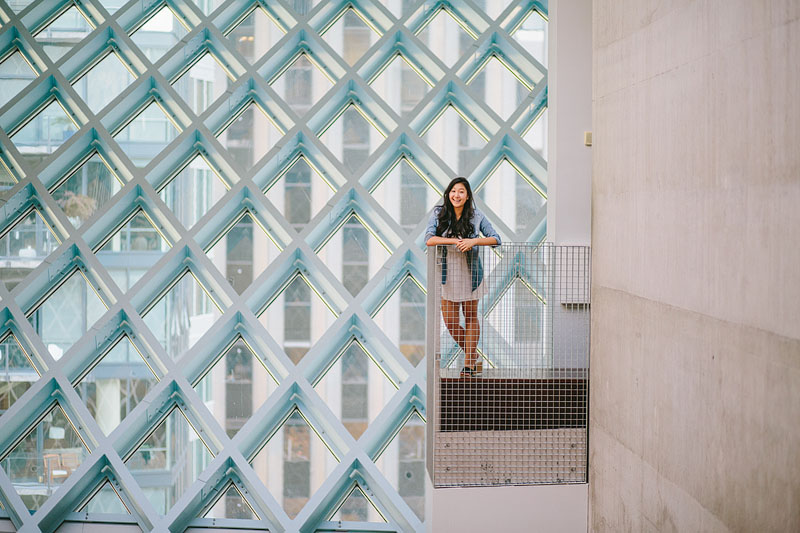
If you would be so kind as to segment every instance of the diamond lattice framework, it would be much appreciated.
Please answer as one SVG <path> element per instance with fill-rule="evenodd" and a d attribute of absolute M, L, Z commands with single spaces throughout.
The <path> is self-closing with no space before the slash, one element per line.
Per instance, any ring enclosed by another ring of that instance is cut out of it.
<path fill-rule="evenodd" d="M 461 173 L 472 181 L 479 207 L 490 215 L 505 240 L 541 240 L 546 216 L 546 2 L 527 0 L 445 2 L 352 0 L 275 2 L 202 0 L 138 1 L 110 0 L 0 0 L 0 311 L 2 315 L 0 387 L 0 513 L 15 525 L 54 530 L 72 511 L 88 512 L 149 530 L 209 525 L 216 519 L 259 520 L 278 530 L 313 530 L 333 520 L 380 523 L 402 531 L 424 530 L 424 453 L 399 456 L 398 450 L 424 450 L 425 390 L 422 359 L 425 280 L 423 230 L 430 209 L 451 177 Z M 510 192 L 526 201 L 502 202 Z"/>

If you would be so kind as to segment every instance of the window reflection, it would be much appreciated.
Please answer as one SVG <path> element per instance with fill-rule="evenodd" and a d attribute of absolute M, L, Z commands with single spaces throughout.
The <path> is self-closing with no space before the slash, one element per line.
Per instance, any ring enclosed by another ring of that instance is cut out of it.
<path fill-rule="evenodd" d="M 31 386 L 40 377 L 13 335 L 9 334 L 0 342 L 0 414 L 10 408 Z"/>
<path fill-rule="evenodd" d="M 4 234 L 0 234 L 0 279 L 9 291 L 13 289 L 48 256 L 55 250 L 59 243 L 50 229 L 35 209 L 24 216 Z"/>

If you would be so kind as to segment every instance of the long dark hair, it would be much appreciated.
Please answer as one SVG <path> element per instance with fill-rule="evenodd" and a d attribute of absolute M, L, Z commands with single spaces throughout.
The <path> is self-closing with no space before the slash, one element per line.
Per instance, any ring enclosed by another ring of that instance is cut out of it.
<path fill-rule="evenodd" d="M 443 195 L 443 203 L 438 215 L 438 222 L 436 230 L 436 236 L 443 236 L 445 232 L 449 230 L 450 236 L 466 238 L 471 236 L 474 232 L 474 227 L 471 221 L 474 213 L 474 203 L 470 183 L 466 178 L 460 176 L 453 179 L 446 188 Z M 456 218 L 455 211 L 450 199 L 449 195 L 453 187 L 458 184 L 463 184 L 468 194 L 468 198 L 464 205 L 460 218 Z"/>

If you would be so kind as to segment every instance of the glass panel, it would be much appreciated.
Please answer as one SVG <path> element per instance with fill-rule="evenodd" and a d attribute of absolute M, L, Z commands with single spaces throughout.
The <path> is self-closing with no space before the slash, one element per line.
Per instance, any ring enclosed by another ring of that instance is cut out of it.
<path fill-rule="evenodd" d="M 170 49 L 178 43 L 189 31 L 185 28 L 168 7 L 164 6 L 142 26 L 131 35 L 131 39 L 144 53 L 149 60 L 155 63 Z"/>
<path fill-rule="evenodd" d="M 275 380 L 253 353 L 247 344 L 240 337 L 213 366 L 195 387 L 195 389 L 215 418 L 225 430 L 229 437 L 233 437 L 276 388 Z"/>
<path fill-rule="evenodd" d="M 533 219 L 547 200 L 524 178 L 517 171 L 505 158 L 479 190 L 477 194 L 496 215 L 510 228 L 516 233 L 525 228 Z"/>
<path fill-rule="evenodd" d="M 337 460 L 299 411 L 295 410 L 252 460 L 251 464 L 259 478 L 269 489 L 291 519 L 295 518 L 309 499 L 319 488 L 338 464 Z"/>
<path fill-rule="evenodd" d="M 380 36 L 376 31 L 366 24 L 354 9 L 348 8 L 340 18 L 323 34 L 322 38 L 350 65 L 354 65 Z"/>
<path fill-rule="evenodd" d="M 124 337 L 109 351 L 75 387 L 77 392 L 103 432 L 108 436 L 142 399 L 157 381 L 154 375 L 127 336 Z"/>
<path fill-rule="evenodd" d="M 507 7 L 511 4 L 513 0 L 487 0 L 482 2 L 476 2 L 481 9 L 485 9 L 487 15 L 493 19 L 495 19 L 499 17 Z"/>
<path fill-rule="evenodd" d="M 223 0 L 190 0 L 201 9 L 205 15 L 208 15 L 221 5 Z"/>
<path fill-rule="evenodd" d="M 107 309 L 105 305 L 83 275 L 79 272 L 75 272 L 40 305 L 29 313 L 28 319 L 47 347 L 53 358 L 57 360 L 94 325 Z"/>
<path fill-rule="evenodd" d="M 392 13 L 395 17 L 399 18 L 404 17 L 413 12 L 418 5 L 418 0 L 389 0 L 388 2 L 384 2 L 384 4 Z"/>
<path fill-rule="evenodd" d="M 216 502 L 202 517 L 206 518 L 250 519 L 259 519 L 237 488 L 231 484 L 223 494 Z"/>
<path fill-rule="evenodd" d="M 323 179 L 308 163 L 304 157 L 300 157 L 283 175 L 280 179 L 267 190 L 266 196 L 284 216 L 296 231 L 302 231 L 310 220 L 326 205 L 335 192 L 328 182 Z"/>
<path fill-rule="evenodd" d="M 352 214 L 324 245 L 318 254 L 323 263 L 331 270 L 353 296 L 357 295 L 367 283 L 371 277 L 375 275 L 389 257 L 390 253 L 364 226 L 356 215 Z"/>
<path fill-rule="evenodd" d="M 312 106 L 318 102 L 333 85 L 332 81 L 309 59 L 307 54 L 301 53 L 292 63 L 271 85 L 293 111 L 302 117 Z"/>
<path fill-rule="evenodd" d="M 536 152 L 540 154 L 546 162 L 547 159 L 548 111 L 546 107 L 543 112 L 533 124 L 528 129 L 523 138 Z"/>
<path fill-rule="evenodd" d="M 54 61 L 58 60 L 91 32 L 93 28 L 79 10 L 74 6 L 68 9 L 42 30 L 35 35 L 35 40 L 41 44 L 46 54 Z"/>
<path fill-rule="evenodd" d="M 28 85 L 37 77 L 36 73 L 19 51 L 15 51 L 0 63 L 0 108 L 9 101 Z"/>
<path fill-rule="evenodd" d="M 6 4 L 16 13 L 20 12 L 34 2 L 34 0 L 6 0 Z"/>
<path fill-rule="evenodd" d="M 458 60 L 474 43 L 473 39 L 456 21 L 445 9 L 440 9 L 428 24 L 417 34 L 420 40 L 428 46 L 433 55 L 445 63 L 447 67 L 452 67 Z"/>
<path fill-rule="evenodd" d="M 72 86 L 84 100 L 93 112 L 97 113 L 101 110 L 112 100 L 120 94 L 134 81 L 135 77 L 123 64 L 115 52 L 111 52 L 95 66 L 75 82 Z"/>
<path fill-rule="evenodd" d="M 420 520 L 424 522 L 425 505 L 425 423 L 415 410 L 401 430 L 393 439 L 375 462 L 376 466 L 414 512 Z"/>
<path fill-rule="evenodd" d="M 301 15 L 305 15 L 309 13 L 311 9 L 321 2 L 321 0 L 291 0 L 289 3 L 296 12 Z"/>
<path fill-rule="evenodd" d="M 176 360 L 195 344 L 204 333 L 209 330 L 220 316 L 221 311 L 190 272 L 186 272 L 157 302 L 142 318 L 173 360 Z"/>
<path fill-rule="evenodd" d="M 354 105 L 350 104 L 340 116 L 320 135 L 320 139 L 327 148 L 343 163 L 347 170 L 353 173 L 362 166 L 368 157 L 383 140 L 383 136 L 357 109 Z"/>
<path fill-rule="evenodd" d="M 378 522 L 385 523 L 385 518 L 381 515 L 372 503 L 366 496 L 358 484 L 356 484 L 341 506 L 336 510 L 329 520 L 336 521 Z"/>
<path fill-rule="evenodd" d="M 97 253 L 99 261 L 113 273 L 123 273 L 115 276 L 115 280 L 123 281 L 118 286 L 124 293 L 138 281 L 145 272 L 156 263 L 161 256 L 169 250 L 170 245 L 155 228 L 143 211 L 139 211 L 115 233 Z"/>
<path fill-rule="evenodd" d="M 99 0 L 100 4 L 111 14 L 115 13 L 118 9 L 124 5 L 128 0 Z"/>
<path fill-rule="evenodd" d="M 441 198 L 442 194 L 436 190 L 421 178 L 403 156 L 372 192 L 372 195 L 391 217 L 396 221 L 408 232 L 413 232 L 419 223 L 428 218 L 431 207 Z"/>
<path fill-rule="evenodd" d="M 311 287 L 303 276 L 296 273 L 289 283 L 267 307 L 263 313 L 259 315 L 258 319 L 282 347 L 290 359 L 297 364 L 333 323 L 336 316 L 317 293 Z"/>
<path fill-rule="evenodd" d="M 431 88 L 428 84 L 410 65 L 399 53 L 370 85 L 383 100 L 397 113 L 403 117 L 408 117 L 417 104 L 424 98 Z"/>
<path fill-rule="evenodd" d="M 393 383 L 389 380 L 378 366 L 366 353 L 359 343 L 351 341 L 327 372 L 314 387 L 325 403 L 342 422 L 350 434 L 357 440 L 385 406 L 397 390 Z"/>
<path fill-rule="evenodd" d="M 34 428 L 30 430 L 2 461 L 2 466 L 28 510 L 35 511 L 41 508 L 50 495 L 58 489 L 81 464 L 88 455 L 86 448 L 61 407 L 57 403 Z"/>
<path fill-rule="evenodd" d="M 122 184 L 98 154 L 94 154 L 60 185 L 52 193 L 53 197 L 67 216 L 74 227 L 78 228 L 93 215 L 99 206 L 104 205 L 120 190 Z"/>
<path fill-rule="evenodd" d="M 283 37 L 284 33 L 266 13 L 262 8 L 256 7 L 247 17 L 228 34 L 228 38 L 235 44 L 236 48 L 243 57 L 252 64 L 259 59 Z"/>
<path fill-rule="evenodd" d="M 120 147 L 137 167 L 144 167 L 157 155 L 179 134 L 179 130 L 167 117 L 158 104 L 152 102 L 118 133 L 114 137 Z"/>
<path fill-rule="evenodd" d="M 46 257 L 58 247 L 59 243 L 53 232 L 41 217 L 38 212 L 34 210 L 24 217 L 0 238 L 0 279 L 9 291 L 13 290 L 27 275 L 43 262 Z"/>
<path fill-rule="evenodd" d="M 465 121 L 453 106 L 449 105 L 444 112 L 424 134 L 423 139 L 432 150 L 458 175 L 467 176 L 478 161 L 479 152 L 486 144 L 485 140 L 472 125 Z"/>
<path fill-rule="evenodd" d="M 39 379 L 39 375 L 31 363 L 28 357 L 13 335 L 7 335 L 0 343 L 0 415 L 8 409 Z"/>
<path fill-rule="evenodd" d="M 207 53 L 186 72 L 174 82 L 173 86 L 178 93 L 189 105 L 196 114 L 200 115 L 214 102 L 225 93 L 227 88 L 231 81 L 228 75 L 211 53 Z"/>
<path fill-rule="evenodd" d="M 131 514 L 128 510 L 113 487 L 110 482 L 106 481 L 98 492 L 94 494 L 90 500 L 77 511 L 95 514 Z"/>
<path fill-rule="evenodd" d="M 250 214 L 246 212 L 207 253 L 213 263 L 226 277 L 238 294 L 242 294 L 279 254 L 280 250 L 259 224 L 254 221 Z"/>
<path fill-rule="evenodd" d="M 214 205 L 223 197 L 227 190 L 224 184 L 212 170 L 203 157 L 197 156 L 169 181 L 159 192 L 159 196 L 187 229 L 192 227 Z"/>
<path fill-rule="evenodd" d="M 262 110 L 259 106 L 252 102 L 217 136 L 222 145 L 226 147 L 234 160 L 244 169 L 248 170 L 266 154 L 281 138 L 282 134 Z"/>
<path fill-rule="evenodd" d="M 23 158 L 33 166 L 36 167 L 78 130 L 77 126 L 69 117 L 57 100 L 53 100 L 27 124 L 11 136 L 11 140 L 22 154 Z"/>
<path fill-rule="evenodd" d="M 538 11 L 533 10 L 521 25 L 513 32 L 512 37 L 541 64 L 546 68 L 548 64 L 548 26 L 547 21 Z"/>
<path fill-rule="evenodd" d="M 197 478 L 213 457 L 180 410 L 175 408 L 156 428 L 141 445 L 125 462 L 151 503 L 159 514 L 165 515 L 185 491 Z"/>
<path fill-rule="evenodd" d="M 523 99 L 527 97 L 530 91 L 496 58 L 492 57 L 484 66 L 476 77 L 470 81 L 469 86 L 478 100 L 484 102 L 504 120 L 508 119 L 514 112 Z"/>
<path fill-rule="evenodd" d="M 425 338 L 426 296 L 420 285 L 409 275 L 375 315 L 374 320 L 379 327 L 392 341 L 411 364 L 415 366 L 425 357 Z"/>

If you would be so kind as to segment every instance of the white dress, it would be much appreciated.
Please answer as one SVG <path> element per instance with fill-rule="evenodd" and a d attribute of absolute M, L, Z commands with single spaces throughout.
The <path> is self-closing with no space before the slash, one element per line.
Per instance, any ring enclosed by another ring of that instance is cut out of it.
<path fill-rule="evenodd" d="M 472 287 L 471 273 L 467 261 L 467 254 L 459 251 L 455 245 L 447 245 L 446 270 L 446 280 L 445 284 L 441 286 L 441 298 L 448 301 L 457 302 L 476 300 L 480 299 L 485 292 L 483 280 L 473 292 Z"/>

